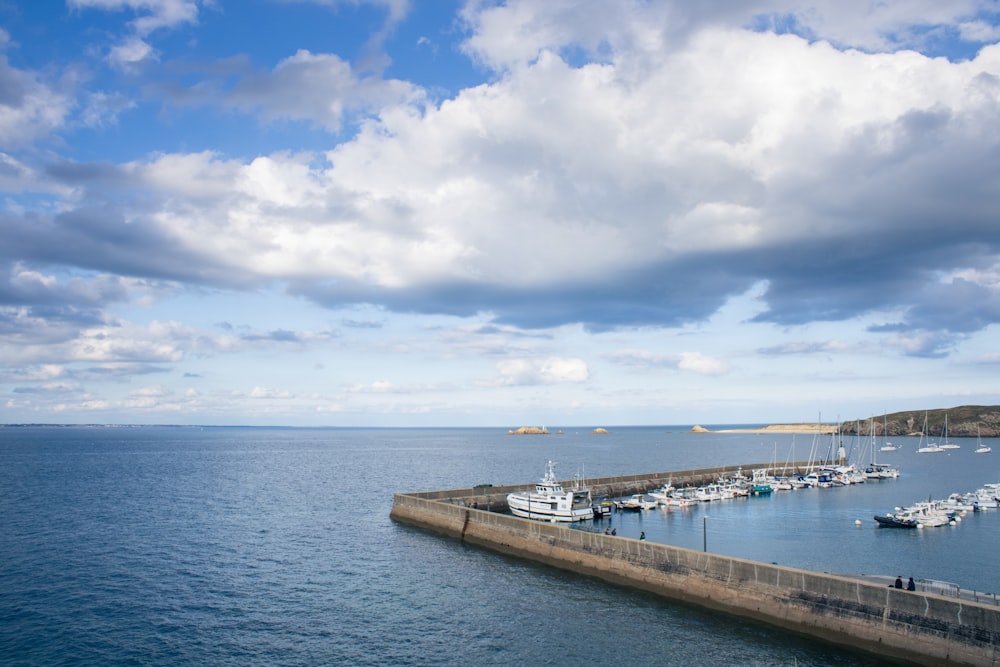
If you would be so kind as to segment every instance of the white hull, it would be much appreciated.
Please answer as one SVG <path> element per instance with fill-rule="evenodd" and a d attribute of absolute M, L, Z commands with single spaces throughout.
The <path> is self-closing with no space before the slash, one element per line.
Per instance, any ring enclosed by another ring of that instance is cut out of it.
<path fill-rule="evenodd" d="M 572 522 L 592 519 L 594 515 L 593 510 L 589 505 L 583 508 L 569 509 L 552 509 L 551 503 L 544 503 L 540 500 L 531 502 L 529 511 L 529 504 L 526 499 L 513 499 L 508 495 L 508 504 L 512 514 L 519 517 L 545 521 L 560 522 Z"/>
<path fill-rule="evenodd" d="M 551 522 L 574 522 L 594 518 L 589 488 L 575 488 L 567 490 L 555 478 L 553 461 L 548 461 L 546 469 L 546 474 L 542 481 L 536 485 L 534 491 L 508 493 L 507 500 L 511 513 L 518 517 Z"/>

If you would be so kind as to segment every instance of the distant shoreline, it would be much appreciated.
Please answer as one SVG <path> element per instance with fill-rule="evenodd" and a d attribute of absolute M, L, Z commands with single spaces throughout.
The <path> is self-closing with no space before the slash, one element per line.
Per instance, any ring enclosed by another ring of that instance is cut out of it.
<path fill-rule="evenodd" d="M 798 423 L 794 424 L 772 424 L 755 428 L 744 428 L 712 430 L 696 425 L 690 431 L 694 433 L 738 433 L 761 434 L 776 433 L 799 434 L 834 434 L 839 426 L 834 424 Z"/>

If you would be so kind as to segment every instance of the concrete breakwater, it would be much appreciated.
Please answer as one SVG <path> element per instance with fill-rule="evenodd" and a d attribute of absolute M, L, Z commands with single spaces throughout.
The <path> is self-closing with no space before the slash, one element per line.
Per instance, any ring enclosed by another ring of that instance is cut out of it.
<path fill-rule="evenodd" d="M 439 532 L 476 545 L 661 595 L 678 601 L 757 620 L 826 641 L 917 664 L 998 665 L 997 643 L 1000 638 L 1000 608 L 921 592 L 909 592 L 855 579 L 813 572 L 575 529 L 563 525 L 529 521 L 497 512 L 506 508 L 505 494 L 526 485 L 503 487 L 481 485 L 472 488 L 431 492 L 395 494 L 391 515 L 394 520 Z M 623 495 L 642 492 L 664 484 L 668 479 L 677 487 L 764 465 L 753 465 L 584 480 L 596 495 Z"/>
<path fill-rule="evenodd" d="M 696 469 L 683 471 L 568 480 L 563 482 L 565 488 L 570 489 L 576 484 L 590 488 L 594 499 L 618 497 L 647 492 L 663 487 L 668 482 L 678 488 L 716 482 L 721 477 L 728 477 L 741 472 L 748 477 L 753 469 L 774 467 L 769 463 L 759 463 Z M 514 491 L 522 491 L 533 485 L 529 484 L 498 486 L 491 484 L 480 484 L 470 488 L 412 493 L 408 495 L 425 499 L 471 506 L 495 512 L 508 511 L 506 499 L 507 494 Z M 807 470 L 808 462 L 797 462 L 783 465 L 789 475 L 802 473 Z"/>

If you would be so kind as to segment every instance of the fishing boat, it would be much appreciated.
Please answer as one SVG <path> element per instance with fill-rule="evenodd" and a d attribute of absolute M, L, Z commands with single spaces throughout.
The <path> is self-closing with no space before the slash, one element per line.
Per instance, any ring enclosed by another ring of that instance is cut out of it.
<path fill-rule="evenodd" d="M 654 499 L 661 505 L 669 507 L 688 507 L 696 504 L 700 501 L 694 497 L 694 488 L 677 489 L 668 483 L 667 485 L 660 489 L 649 493 L 649 496 Z"/>
<path fill-rule="evenodd" d="M 534 491 L 508 493 L 507 500 L 510 510 L 516 517 L 555 522 L 573 522 L 594 518 L 590 489 L 578 486 L 567 490 L 556 479 L 554 471 L 554 462 L 550 460 L 546 465 L 546 473 L 542 480 L 535 485 Z"/>
<path fill-rule="evenodd" d="M 770 479 L 766 469 L 754 469 L 752 475 L 752 480 L 750 486 L 750 494 L 755 496 L 772 494 L 773 488 L 770 483 Z"/>

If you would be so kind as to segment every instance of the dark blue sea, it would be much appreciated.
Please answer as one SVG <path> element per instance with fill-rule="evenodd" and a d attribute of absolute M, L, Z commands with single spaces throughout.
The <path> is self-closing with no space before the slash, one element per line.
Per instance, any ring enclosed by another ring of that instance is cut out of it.
<path fill-rule="evenodd" d="M 390 521 L 393 492 L 535 482 L 551 458 L 559 477 L 616 475 L 808 457 L 813 436 L 687 433 L 689 426 L 614 428 L 605 437 L 569 427 L 559 436 L 507 436 L 504 429 L 292 429 L 156 427 L 0 427 L 0 661 L 5 665 L 716 665 L 875 665 L 883 662 L 747 621 L 708 612 L 491 552 Z M 986 592 L 1000 591 L 1000 573 L 992 561 L 1000 546 L 1000 512 L 972 514 L 959 525 L 918 531 L 878 529 L 871 517 L 892 507 L 1000 481 L 997 454 L 975 455 L 973 441 L 948 454 L 915 454 L 916 440 L 898 439 L 905 449 L 878 457 L 902 467 L 901 479 L 826 490 L 795 491 L 671 512 L 660 510 L 610 519 L 621 534 L 690 548 L 829 572 L 910 576 L 941 580 Z"/>

